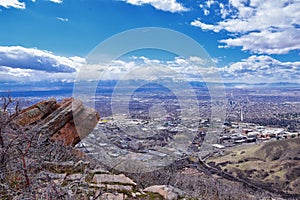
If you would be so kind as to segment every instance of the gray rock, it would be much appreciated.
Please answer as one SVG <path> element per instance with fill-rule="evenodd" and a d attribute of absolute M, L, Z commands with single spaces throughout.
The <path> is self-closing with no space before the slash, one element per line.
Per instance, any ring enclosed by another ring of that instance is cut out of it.
<path fill-rule="evenodd" d="M 109 171 L 105 169 L 101 168 L 95 168 L 97 169 L 90 170 L 89 173 L 92 174 L 109 174 Z"/>
<path fill-rule="evenodd" d="M 119 194 L 105 193 L 106 194 L 102 194 L 100 199 L 104 199 L 115 200 L 123 200 L 127 198 L 127 195 L 123 194 Z"/>
<path fill-rule="evenodd" d="M 72 174 L 68 175 L 65 179 L 68 181 L 76 181 L 83 180 L 84 176 L 84 175 L 80 173 L 75 173 L 77 174 Z"/>
<path fill-rule="evenodd" d="M 143 191 L 148 192 L 157 193 L 164 197 L 164 199 L 169 200 L 175 200 L 183 196 L 184 192 L 179 189 L 172 186 L 166 185 L 155 185 L 144 189 Z"/>
<path fill-rule="evenodd" d="M 131 191 L 133 190 L 133 186 L 125 185 L 121 185 L 115 184 L 117 185 L 109 184 L 91 184 L 93 183 L 89 184 L 91 188 L 92 187 L 99 188 L 103 188 L 111 190 L 120 191 Z"/>
<path fill-rule="evenodd" d="M 118 183 L 120 185 L 134 185 L 135 187 L 136 183 L 134 181 L 127 177 L 123 174 L 117 175 L 101 174 L 95 174 L 93 178 L 93 182 L 98 183 Z"/>

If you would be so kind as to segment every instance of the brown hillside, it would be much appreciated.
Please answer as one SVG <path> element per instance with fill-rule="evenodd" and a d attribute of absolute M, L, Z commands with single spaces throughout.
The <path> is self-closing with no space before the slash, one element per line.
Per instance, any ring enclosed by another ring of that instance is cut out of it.
<path fill-rule="evenodd" d="M 249 180 L 255 184 L 264 187 L 270 188 L 270 190 L 282 191 L 289 194 L 300 194 L 300 138 L 299 138 L 285 140 L 268 142 L 257 145 L 245 146 L 241 146 L 228 150 L 225 156 L 210 159 L 207 161 L 218 166 L 223 170 L 237 177 Z"/>

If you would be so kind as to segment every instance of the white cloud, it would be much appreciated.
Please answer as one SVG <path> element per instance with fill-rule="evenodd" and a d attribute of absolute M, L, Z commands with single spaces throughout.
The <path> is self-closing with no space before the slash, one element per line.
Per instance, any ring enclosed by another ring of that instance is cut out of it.
<path fill-rule="evenodd" d="M 211 30 L 215 32 L 219 32 L 221 29 L 222 28 L 212 25 L 203 23 L 199 20 L 193 20 L 195 21 L 191 22 L 191 25 L 194 26 L 199 27 L 204 30 Z"/>
<path fill-rule="evenodd" d="M 208 81 L 215 82 L 220 75 L 224 82 L 246 82 L 250 83 L 273 82 L 300 82 L 300 61 L 296 62 L 283 62 L 266 55 L 255 55 L 221 68 L 213 67 L 213 63 L 218 61 L 216 59 L 208 60 L 194 56 L 188 58 L 176 57 L 172 60 L 165 61 L 143 57 L 133 57 L 127 61 L 121 60 L 116 60 L 107 65 L 90 65 L 84 58 L 78 57 L 69 57 L 57 56 L 50 52 L 31 48 L 26 48 L 17 46 L 11 47 L 0 47 L 0 78 L 1 82 L 10 81 L 27 82 L 48 80 L 49 81 L 74 81 L 80 72 L 80 80 L 122 80 L 135 79 L 154 80 L 168 78 L 175 80 L 196 81 Z"/>
<path fill-rule="evenodd" d="M 118 77 L 122 78 L 124 74 L 133 74 L 139 78 L 141 73 L 146 80 L 150 73 L 152 76 L 151 67 L 156 67 L 160 70 L 164 70 L 163 73 L 169 74 L 174 79 L 182 79 L 186 81 L 194 80 L 195 81 L 204 81 L 218 82 L 217 78 L 220 76 L 223 82 L 263 83 L 286 82 L 296 82 L 300 83 L 300 61 L 294 62 L 283 62 L 266 55 L 254 55 L 238 62 L 232 63 L 225 67 L 212 67 L 210 62 L 217 63 L 220 58 L 214 58 L 210 61 L 204 60 L 203 58 L 192 56 L 187 59 L 176 56 L 174 60 L 164 61 L 160 61 L 143 57 L 135 57 L 133 61 L 127 62 L 121 61 L 117 64 L 112 64 L 110 70 L 106 69 L 107 77 L 117 77 L 116 72 L 118 73 Z M 143 73 L 133 70 L 138 67 L 144 69 Z M 162 74 L 158 72 L 155 76 L 162 77 Z M 127 78 L 131 77 L 132 76 L 127 76 Z"/>
<path fill-rule="evenodd" d="M 226 9 L 225 5 L 223 3 L 219 3 L 221 17 L 224 19 L 229 15 L 229 13 L 228 9 Z"/>
<path fill-rule="evenodd" d="M 20 83 L 21 82 L 26 82 L 26 83 L 43 81 L 62 82 L 73 82 L 76 76 L 76 73 L 51 73 L 44 71 L 34 70 L 28 69 L 24 69 L 8 67 L 0 66 L 0 78 L 1 82 L 11 82 L 11 81 Z"/>
<path fill-rule="evenodd" d="M 203 59 L 199 57 L 195 56 L 191 56 L 189 59 L 190 62 L 201 65 L 202 66 L 206 64 L 206 61 Z"/>
<path fill-rule="evenodd" d="M 236 82 L 261 83 L 266 82 L 264 83 L 271 82 L 299 82 L 300 78 L 300 62 L 283 62 L 266 55 L 258 56 L 254 55 L 235 63 L 233 63 L 228 66 L 219 69 L 222 76 L 226 82 Z"/>
<path fill-rule="evenodd" d="M 59 4 L 63 3 L 63 0 L 48 0 L 54 3 L 58 3 Z"/>
<path fill-rule="evenodd" d="M 199 27 L 204 30 L 208 30 L 216 32 L 223 30 L 227 31 L 230 37 L 219 41 L 225 44 L 226 47 L 240 46 L 244 50 L 262 54 L 286 54 L 293 50 L 300 50 L 300 1 L 296 0 L 267 0 L 263 1 L 257 0 L 229 0 L 228 4 L 219 3 L 219 14 L 222 20 L 213 24 L 208 24 L 199 19 L 194 20 L 191 24 L 193 26 Z"/>
<path fill-rule="evenodd" d="M 66 18 L 57 17 L 56 19 L 63 22 L 68 22 L 69 20 L 70 19 Z"/>
<path fill-rule="evenodd" d="M 26 48 L 18 46 L 14 46 L 8 47 L 4 46 L 0 46 L 0 81 L 9 80 L 14 80 L 25 79 L 29 81 L 33 81 L 47 79 L 51 80 L 57 78 L 70 78 L 74 79 L 76 74 L 79 69 L 81 65 L 85 63 L 85 59 L 78 57 L 66 57 L 54 55 L 53 53 L 46 51 L 40 50 L 33 48 Z"/>
<path fill-rule="evenodd" d="M 189 9 L 185 7 L 181 4 L 179 3 L 175 0 L 124 0 L 126 3 L 134 5 L 139 6 L 146 4 L 150 4 L 151 5 L 158 10 L 167 11 L 172 13 L 189 11 Z"/>
<path fill-rule="evenodd" d="M 276 32 L 272 32 L 272 30 L 263 30 L 260 32 L 252 32 L 237 38 L 232 38 L 221 40 L 219 41 L 227 44 L 225 47 L 236 46 L 242 46 L 242 50 L 248 50 L 256 53 L 279 54 L 286 54 L 293 50 L 300 50 L 300 31 L 293 28 L 289 28 L 282 31 Z"/>
<path fill-rule="evenodd" d="M 206 3 L 207 7 L 210 8 L 213 3 L 214 5 L 215 1 L 211 0 L 207 0 Z"/>
<path fill-rule="evenodd" d="M 210 13 L 211 12 L 207 9 L 202 10 L 204 11 L 204 15 L 209 15 Z"/>
<path fill-rule="evenodd" d="M 26 5 L 25 2 L 24 2 L 17 0 L 0 0 L 0 7 L 8 8 L 25 9 L 26 9 Z M 63 0 L 48 0 L 51 2 L 60 4 L 63 3 Z M 37 1 L 35 0 L 30 0 L 34 3 Z M 0 10 L 1 12 L 1 8 Z"/>
<path fill-rule="evenodd" d="M 190 81 L 200 81 L 234 83 L 264 83 L 291 82 L 300 83 L 300 62 L 283 62 L 266 55 L 255 55 L 231 64 L 225 67 L 213 67 L 213 63 L 217 63 L 219 59 L 215 58 L 210 61 L 198 57 L 192 56 L 186 59 L 180 57 L 176 57 L 172 60 L 164 61 L 154 59 L 150 59 L 146 57 L 133 57 L 132 60 L 128 61 L 117 60 L 112 62 L 109 67 L 98 65 L 85 65 L 81 72 L 83 80 L 99 80 L 99 76 L 101 80 L 121 80 L 138 79 L 151 80 L 166 79 Z"/>
<path fill-rule="evenodd" d="M 101 80 L 131 80 L 129 79 L 157 80 L 166 79 L 192 81 L 190 80 L 199 81 L 203 81 L 203 77 L 208 78 L 205 80 L 216 81 L 219 79 L 213 74 L 217 71 L 213 69 L 213 62 L 195 56 L 185 59 L 180 57 L 176 57 L 172 60 L 165 61 L 154 59 L 150 59 L 146 57 L 143 56 L 139 57 L 133 57 L 128 61 L 117 60 L 112 62 L 109 66 L 99 65 L 83 65 L 83 67 L 80 71 L 79 80 L 99 80 L 99 76 Z"/>
<path fill-rule="evenodd" d="M 25 9 L 26 7 L 25 3 L 23 2 L 18 1 L 20 0 L 0 0 L 0 6 L 7 8 L 11 8 L 9 7 L 20 9 Z"/>

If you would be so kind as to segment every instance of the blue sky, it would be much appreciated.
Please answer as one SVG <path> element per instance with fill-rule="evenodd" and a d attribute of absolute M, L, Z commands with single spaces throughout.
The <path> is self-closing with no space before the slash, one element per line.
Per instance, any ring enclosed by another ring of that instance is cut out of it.
<path fill-rule="evenodd" d="M 183 33 L 197 41 L 209 54 L 216 64 L 224 82 L 249 82 L 253 83 L 266 82 L 300 82 L 300 0 L 226 0 L 222 1 L 206 0 L 193 1 L 169 0 L 29 0 L 0 0 L 0 22 L 1 26 L 0 37 L 0 82 L 31 82 L 48 80 L 53 81 L 72 81 L 89 52 L 101 42 L 117 33 L 135 28 L 146 27 L 161 27 L 171 29 Z M 129 65 L 137 65 L 136 60 L 142 61 L 150 65 L 170 66 L 179 65 L 183 70 L 189 67 L 180 58 L 156 57 L 150 54 L 140 55 L 141 58 L 117 62 L 116 67 L 124 70 Z M 186 60 L 191 62 L 190 57 Z"/>

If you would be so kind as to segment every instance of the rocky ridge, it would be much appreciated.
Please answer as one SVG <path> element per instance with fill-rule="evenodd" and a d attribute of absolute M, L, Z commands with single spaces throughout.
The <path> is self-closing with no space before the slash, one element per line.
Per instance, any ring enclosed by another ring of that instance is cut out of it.
<path fill-rule="evenodd" d="M 7 161 L 3 167 L 3 179 L 0 186 L 0 199 L 30 199 L 34 198 L 43 199 L 111 199 L 115 200 L 132 199 L 164 199 L 171 200 L 180 198 L 183 194 L 179 189 L 166 185 L 149 187 L 145 189 L 140 188 L 132 179 L 121 173 L 112 173 L 97 161 L 91 159 L 84 153 L 73 147 L 91 132 L 97 124 L 99 119 L 99 114 L 93 109 L 87 107 L 79 100 L 69 98 L 59 102 L 54 99 L 42 101 L 20 111 L 19 114 L 13 117 L 12 124 L 16 124 L 19 130 L 13 136 L 11 140 L 6 137 L 6 144 L 14 143 L 14 138 L 18 138 L 21 142 L 11 146 L 10 151 L 14 153 L 14 149 L 25 149 L 26 154 L 22 154 L 22 161 L 17 158 L 11 161 Z M 17 135 L 22 132 L 27 139 L 29 135 L 31 139 L 25 142 Z M 11 125 L 13 129 L 9 129 L 10 131 L 14 129 L 15 125 Z M 15 167 L 20 165 L 20 171 Z M 17 169 L 11 174 L 11 169 Z M 9 154 L 8 150 L 4 156 Z M 11 128 L 9 124 L 7 128 Z"/>

